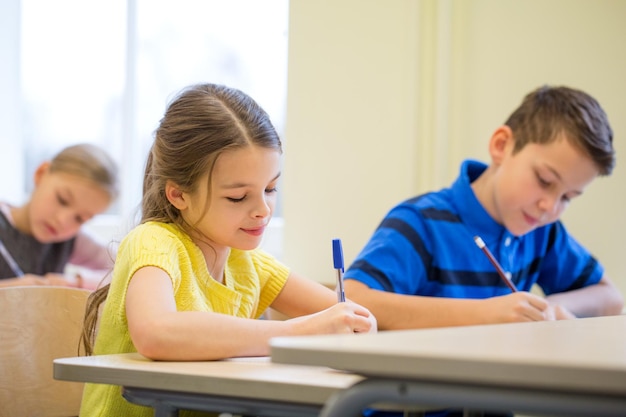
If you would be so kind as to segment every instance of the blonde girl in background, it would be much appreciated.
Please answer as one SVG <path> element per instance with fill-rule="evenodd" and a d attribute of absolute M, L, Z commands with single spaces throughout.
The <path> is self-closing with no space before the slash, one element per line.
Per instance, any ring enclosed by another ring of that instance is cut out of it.
<path fill-rule="evenodd" d="M 156 360 L 213 360 L 231 357 L 269 355 L 269 338 L 276 336 L 376 331 L 376 321 L 367 309 L 351 302 L 338 303 L 335 292 L 318 283 L 301 277 L 258 247 L 274 211 L 281 164 L 281 142 L 268 116 L 255 101 L 240 91 L 220 85 L 202 84 L 186 88 L 171 102 L 156 132 L 145 170 L 141 223 L 121 241 L 110 285 L 95 292 L 87 312 L 84 341 L 88 352 L 96 355 L 135 352 Z M 80 416 L 152 416 L 153 409 L 127 403 L 116 385 L 86 384 Z M 257 320 L 269 306 L 290 318 L 284 321 Z M 106 296 L 93 351 L 90 343 L 96 323 L 98 307 Z"/>
<path fill-rule="evenodd" d="M 40 164 L 34 174 L 34 188 L 28 201 L 18 207 L 0 201 L 0 287 L 35 285 L 51 285 L 80 287 L 94 289 L 113 265 L 114 255 L 106 244 L 91 234 L 87 233 L 82 226 L 96 215 L 104 212 L 117 197 L 119 188 L 116 164 L 104 150 L 92 144 L 79 144 L 63 149 L 49 161 Z M 63 272 L 68 264 L 82 268 L 82 275 L 65 276 Z"/>

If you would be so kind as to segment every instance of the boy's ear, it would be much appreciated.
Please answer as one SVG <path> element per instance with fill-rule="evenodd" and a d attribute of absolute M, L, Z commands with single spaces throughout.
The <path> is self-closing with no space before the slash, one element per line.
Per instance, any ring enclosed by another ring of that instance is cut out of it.
<path fill-rule="evenodd" d="M 489 142 L 489 152 L 493 163 L 500 164 L 506 156 L 510 154 L 514 147 L 514 140 L 513 133 L 510 127 L 505 125 L 502 125 L 495 130 Z"/>
<path fill-rule="evenodd" d="M 172 181 L 168 180 L 165 187 L 165 193 L 166 197 L 171 204 L 179 210 L 183 210 L 187 208 L 187 203 L 185 199 L 185 196 L 181 189 Z"/>
<path fill-rule="evenodd" d="M 37 168 L 34 173 L 34 177 L 33 178 L 35 186 L 38 186 L 42 179 L 49 171 L 51 163 L 48 161 L 41 163 Z"/>

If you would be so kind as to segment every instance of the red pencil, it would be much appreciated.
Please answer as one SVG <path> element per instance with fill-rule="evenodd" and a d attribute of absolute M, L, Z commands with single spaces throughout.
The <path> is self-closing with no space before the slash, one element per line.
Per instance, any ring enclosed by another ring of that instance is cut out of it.
<path fill-rule="evenodd" d="M 513 283 L 506 274 L 501 266 L 490 251 L 484 242 L 479 236 L 475 236 L 474 240 L 476 244 L 483 252 L 497 271 L 500 277 L 511 290 L 513 292 L 517 292 L 517 289 Z"/>

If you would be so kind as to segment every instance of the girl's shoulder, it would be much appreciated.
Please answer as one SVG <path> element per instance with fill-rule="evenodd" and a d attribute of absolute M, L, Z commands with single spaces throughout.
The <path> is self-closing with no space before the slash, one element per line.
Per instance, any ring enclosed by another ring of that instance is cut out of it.
<path fill-rule="evenodd" d="M 134 245 L 140 242 L 144 247 L 145 245 L 164 246 L 186 244 L 190 239 L 187 234 L 183 232 L 180 228 L 173 224 L 153 221 L 149 221 L 141 224 L 135 227 L 126 235 L 122 241 L 121 246 L 126 245 Z"/>
<path fill-rule="evenodd" d="M 155 221 L 147 221 L 149 222 L 142 223 L 134 227 L 126 236 L 151 235 L 161 235 L 180 236 L 187 235 L 181 231 L 179 227 L 171 223 L 167 223 Z"/>

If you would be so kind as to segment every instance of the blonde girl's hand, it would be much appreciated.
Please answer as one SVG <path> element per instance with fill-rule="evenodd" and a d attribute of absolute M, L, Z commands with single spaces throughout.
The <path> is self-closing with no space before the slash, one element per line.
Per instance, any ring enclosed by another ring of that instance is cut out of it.
<path fill-rule="evenodd" d="M 76 282 L 69 281 L 63 274 L 53 273 L 48 273 L 43 276 L 34 274 L 26 274 L 19 279 L 19 285 L 32 286 L 70 286 L 74 287 L 78 286 Z"/>
<path fill-rule="evenodd" d="M 74 277 L 70 278 L 63 274 L 55 273 L 46 273 L 43 278 L 47 282 L 43 285 L 55 286 L 59 286 L 80 287 L 81 280 Z"/>
<path fill-rule="evenodd" d="M 352 302 L 347 301 L 336 304 L 320 312 L 287 320 L 292 326 L 294 335 L 332 334 L 345 333 L 356 333 L 377 332 L 377 325 L 375 317 L 365 308 Z"/>

